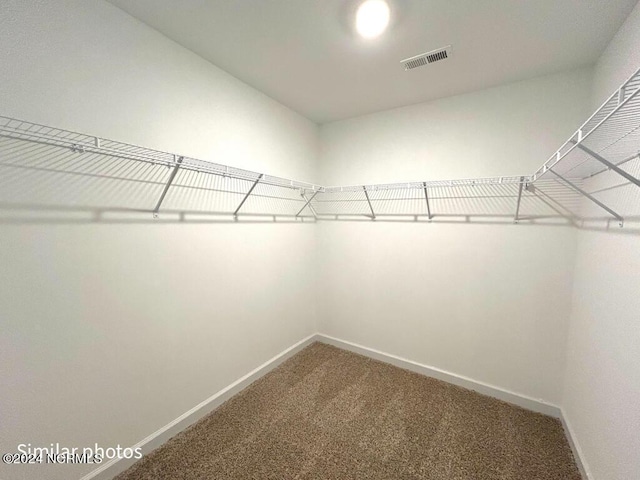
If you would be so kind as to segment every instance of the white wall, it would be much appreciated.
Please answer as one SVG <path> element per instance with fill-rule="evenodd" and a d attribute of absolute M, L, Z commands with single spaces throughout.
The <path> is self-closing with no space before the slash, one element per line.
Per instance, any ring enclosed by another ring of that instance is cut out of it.
<path fill-rule="evenodd" d="M 321 129 L 321 147 L 320 182 L 325 185 L 342 185 L 499 176 L 532 174 L 573 132 L 585 119 L 590 110 L 585 103 L 590 88 L 591 70 L 585 69 L 506 85 L 481 91 L 401 108 L 323 125 Z"/>
<path fill-rule="evenodd" d="M 639 237 L 598 232 L 580 232 L 571 312 L 576 232 L 567 228 L 502 225 L 449 225 L 326 222 L 316 226 L 296 224 L 261 225 L 91 224 L 0 224 L 0 451 L 14 451 L 18 442 L 44 446 L 54 441 L 71 446 L 133 444 L 315 329 L 316 309 L 320 331 L 553 403 L 561 402 L 568 324 L 571 315 L 563 406 L 595 479 L 627 479 L 639 476 L 638 410 L 631 407 L 640 393 L 638 335 Z M 322 126 L 322 158 L 317 172 L 318 127 L 252 89 L 110 5 L 94 0 L 20 1 L 0 2 L 0 113 L 296 179 L 345 184 L 531 173 L 588 115 L 591 70 L 570 72 Z M 597 104 L 639 65 L 640 13 L 638 6 L 597 66 L 592 97 Z M 91 469 L 83 466 L 40 469 L 0 465 L 2 478 L 73 478 Z"/>
<path fill-rule="evenodd" d="M 66 446 L 134 444 L 289 346 L 315 331 L 314 262 L 315 232 L 312 224 L 181 225 L 177 224 L 37 224 L 0 224 L 0 452 L 14 452 L 18 443 L 46 446 L 54 441 Z M 7 115 L 302 180 L 314 180 L 318 142 L 317 126 L 252 89 L 105 2 L 80 0 L 36 1 L 1 1 L 0 7 L 0 115 Z M 2 479 L 40 478 L 61 479 L 77 478 L 92 468 L 88 466 L 50 467 L 0 466 Z"/>
<path fill-rule="evenodd" d="M 488 225 L 362 222 L 323 222 L 319 225 L 320 317 L 321 332 L 558 405 L 561 394 L 575 246 L 575 231 L 565 227 L 513 225 Z M 580 70 L 329 124 L 321 127 L 322 151 L 320 170 L 322 180 L 326 185 L 530 174 L 580 125 L 587 116 L 591 71 Z"/>
<path fill-rule="evenodd" d="M 624 480 L 640 478 L 640 231 L 636 222 L 627 222 L 627 227 L 621 231 L 583 230 L 578 236 L 573 304 L 567 352 L 567 367 L 563 400 L 564 415 L 572 431 L 592 480 Z M 640 67 L 640 5 L 638 5 L 603 54 L 595 69 L 592 104 L 595 108 Z M 628 184 L 615 174 L 603 174 L 595 178 L 589 186 L 609 205 L 627 217 L 640 219 L 640 189 Z M 640 178 L 640 161 L 624 166 Z"/>

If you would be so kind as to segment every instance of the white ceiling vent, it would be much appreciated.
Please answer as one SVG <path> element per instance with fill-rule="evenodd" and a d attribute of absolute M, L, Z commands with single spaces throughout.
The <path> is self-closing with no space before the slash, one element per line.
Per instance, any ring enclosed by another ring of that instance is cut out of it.
<path fill-rule="evenodd" d="M 401 63 L 404 67 L 405 71 L 428 65 L 440 61 L 445 60 L 451 56 L 451 45 L 448 46 L 444 47 L 408 58 L 401 61 Z"/>

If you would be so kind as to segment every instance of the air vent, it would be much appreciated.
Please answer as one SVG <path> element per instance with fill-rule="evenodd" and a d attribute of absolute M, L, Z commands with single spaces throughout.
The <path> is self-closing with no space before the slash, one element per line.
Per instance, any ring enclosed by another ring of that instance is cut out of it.
<path fill-rule="evenodd" d="M 405 59 L 400 62 L 404 65 L 405 71 L 428 65 L 449 58 L 451 54 L 451 45 Z"/>

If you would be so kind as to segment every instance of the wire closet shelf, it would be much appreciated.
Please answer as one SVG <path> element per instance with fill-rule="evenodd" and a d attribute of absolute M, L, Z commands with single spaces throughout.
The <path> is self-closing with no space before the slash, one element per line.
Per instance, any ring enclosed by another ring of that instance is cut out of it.
<path fill-rule="evenodd" d="M 583 186 L 592 178 L 606 172 L 613 172 L 630 185 L 640 188 L 640 180 L 632 167 L 640 157 L 640 70 L 637 70 L 533 175 L 523 176 L 329 187 L 287 179 L 12 118 L 0 116 L 0 208 L 107 211 L 178 214 L 223 215 L 234 219 L 256 217 L 276 220 L 279 216 L 302 221 L 372 219 L 393 219 L 463 221 L 488 219 L 512 222 L 558 220 L 574 224 L 581 219 L 577 212 L 582 198 L 588 199 L 609 217 L 623 224 L 623 217 Z"/>

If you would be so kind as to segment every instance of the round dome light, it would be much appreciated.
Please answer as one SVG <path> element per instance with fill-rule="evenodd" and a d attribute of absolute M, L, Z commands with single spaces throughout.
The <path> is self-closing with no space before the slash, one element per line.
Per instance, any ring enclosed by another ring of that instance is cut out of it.
<path fill-rule="evenodd" d="M 390 16 L 390 10 L 386 1 L 382 0 L 368 0 L 361 4 L 357 11 L 356 18 L 356 29 L 361 36 L 367 38 L 373 38 L 378 36 L 388 27 Z"/>

